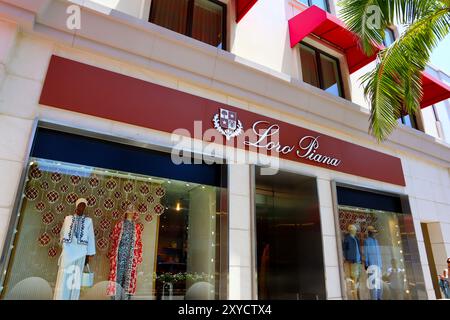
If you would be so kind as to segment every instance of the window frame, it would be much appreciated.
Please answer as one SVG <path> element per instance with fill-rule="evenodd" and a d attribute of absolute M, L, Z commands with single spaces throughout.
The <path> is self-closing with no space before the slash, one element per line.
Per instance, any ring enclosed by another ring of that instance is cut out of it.
<path fill-rule="evenodd" d="M 318 88 L 326 92 L 324 88 L 324 84 L 323 73 L 320 56 L 321 54 L 335 61 L 337 65 L 337 73 L 338 71 L 337 79 L 339 83 L 338 85 L 338 89 L 340 93 L 338 96 L 339 97 L 346 99 L 346 94 L 343 80 L 341 67 L 339 58 L 336 57 L 314 46 L 303 41 L 298 44 L 300 44 L 299 53 L 302 45 L 314 51 L 315 52 L 315 56 L 317 68 L 319 82 L 320 86 Z M 302 81 L 305 82 L 302 74 Z M 334 96 L 336 95 L 331 94 Z"/>
<path fill-rule="evenodd" d="M 418 117 L 414 114 L 404 114 L 406 115 L 402 115 L 398 120 L 404 125 L 410 128 L 420 131 L 422 131 L 419 125 Z M 411 126 L 407 124 L 405 119 L 408 115 L 410 118 L 410 122 L 414 125 L 411 125 Z"/>
<path fill-rule="evenodd" d="M 213 3 L 222 7 L 222 46 L 221 50 L 227 51 L 227 4 L 221 1 L 217 0 L 205 0 L 212 3 Z M 192 37 L 193 21 L 195 0 L 188 0 L 188 10 L 186 18 L 186 34 L 178 33 L 208 45 L 211 45 L 207 43 L 196 39 Z M 155 1 L 151 1 L 150 11 L 148 18 L 148 22 L 152 23 L 157 24 L 151 21 L 152 13 L 154 9 Z"/>
<path fill-rule="evenodd" d="M 330 3 L 329 0 L 324 0 L 326 5 L 326 11 L 329 13 L 331 13 Z M 312 4 L 312 0 L 303 0 L 309 4 L 307 4 L 305 3 L 300 0 L 297 0 L 304 5 L 308 5 L 306 6 L 310 7 L 314 4 Z"/>

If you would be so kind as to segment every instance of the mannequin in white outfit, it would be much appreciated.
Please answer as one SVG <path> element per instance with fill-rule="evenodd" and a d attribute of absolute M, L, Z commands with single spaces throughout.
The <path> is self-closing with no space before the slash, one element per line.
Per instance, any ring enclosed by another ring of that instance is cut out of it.
<path fill-rule="evenodd" d="M 58 262 L 59 268 L 56 283 L 54 297 L 55 300 L 78 300 L 80 295 L 81 282 L 81 278 L 85 264 L 89 263 L 89 258 L 95 255 L 95 239 L 92 219 L 85 216 L 84 211 L 87 205 L 87 199 L 81 198 L 76 201 L 76 210 L 74 215 L 66 216 L 61 231 L 61 237 L 62 251 Z"/>

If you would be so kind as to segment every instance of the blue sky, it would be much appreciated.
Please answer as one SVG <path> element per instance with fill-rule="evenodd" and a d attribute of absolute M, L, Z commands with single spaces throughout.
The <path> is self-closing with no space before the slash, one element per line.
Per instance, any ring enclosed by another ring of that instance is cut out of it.
<path fill-rule="evenodd" d="M 433 52 L 432 56 L 431 57 L 431 61 L 430 61 L 432 65 L 440 69 L 449 75 L 450 75 L 450 36 L 447 36 Z"/>

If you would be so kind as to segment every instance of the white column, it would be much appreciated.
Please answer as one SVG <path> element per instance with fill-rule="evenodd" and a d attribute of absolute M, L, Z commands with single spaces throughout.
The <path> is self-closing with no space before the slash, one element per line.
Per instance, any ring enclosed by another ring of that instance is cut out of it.
<path fill-rule="evenodd" d="M 252 264 L 251 243 L 251 226 L 250 222 L 251 216 L 250 204 L 251 206 L 250 187 L 250 165 L 229 165 L 229 224 L 230 228 L 229 233 L 229 299 L 243 300 L 244 299 L 252 299 L 252 281 L 253 273 L 251 269 Z"/>
<path fill-rule="evenodd" d="M 44 78 L 51 52 L 51 45 L 47 42 L 24 36 L 19 33 L 16 25 L 0 20 L 0 137 L 0 175 L 2 179 L 0 186 L 0 249 L 2 251 L 21 174 L 27 155 L 33 122 L 38 112 L 38 102 Z"/>
<path fill-rule="evenodd" d="M 333 205 L 332 196 L 331 181 L 327 179 L 319 179 L 317 180 L 318 186 L 318 191 L 320 207 L 320 212 L 322 232 L 324 257 L 325 272 L 327 299 L 333 300 L 342 299 L 341 284 L 339 265 L 338 250 Z"/>

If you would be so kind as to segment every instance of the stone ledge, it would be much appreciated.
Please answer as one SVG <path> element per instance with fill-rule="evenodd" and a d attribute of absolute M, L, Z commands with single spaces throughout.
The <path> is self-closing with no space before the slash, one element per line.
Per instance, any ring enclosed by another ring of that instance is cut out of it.
<path fill-rule="evenodd" d="M 139 43 L 131 45 L 124 38 L 122 43 L 118 40 L 113 43 L 105 41 L 101 34 L 86 31 L 83 35 L 72 34 L 60 22 L 48 21 L 49 17 L 44 15 L 47 10 L 64 15 L 62 3 L 73 4 L 65 0 L 53 0 L 48 2 L 43 11 L 40 5 L 41 14 L 34 12 L 35 16 L 30 16 L 29 11 L 20 12 L 20 8 L 8 6 L 5 0 L 0 0 L 0 16 L 4 16 L 5 11 L 9 12 L 8 18 L 15 20 L 29 32 L 66 43 L 71 40 L 71 34 L 75 42 L 83 43 L 83 49 L 101 53 L 113 58 L 147 68 L 164 66 L 158 71 L 178 77 L 183 74 L 186 81 L 229 94 L 225 88 L 234 88 L 233 93 L 237 98 L 262 105 L 270 109 L 276 109 L 296 116 L 301 115 L 322 125 L 323 123 L 332 128 L 368 141 L 370 146 L 375 140 L 367 134 L 369 114 L 367 110 L 347 100 L 333 96 L 298 80 L 256 64 L 231 54 L 147 22 L 113 10 L 108 11 L 109 16 L 84 6 L 82 14 L 95 22 L 96 30 L 110 30 L 105 26 L 115 24 L 115 29 L 125 33 L 136 30 L 143 39 L 148 39 L 148 43 L 155 43 L 143 49 Z M 400 126 L 382 146 L 415 154 L 446 167 L 450 166 L 450 146 L 437 140 L 432 137 L 408 128 Z M 167 55 L 154 52 L 157 43 L 173 48 Z M 197 63 L 194 69 L 188 61 Z M 205 59 L 209 62 L 205 64 L 198 63 Z M 297 97 L 301 104 L 296 103 L 297 99 L 292 97 Z M 277 88 L 273 92 L 268 89 Z M 34 20 L 37 15 L 38 23 Z"/>

